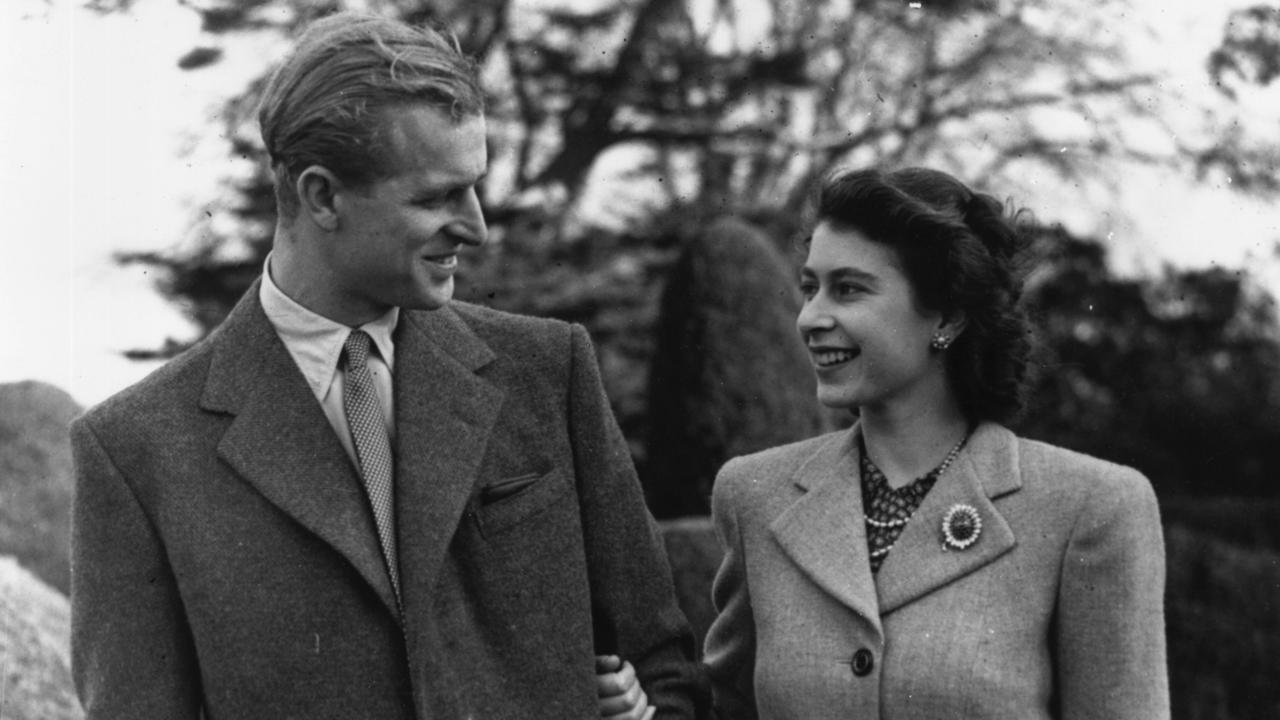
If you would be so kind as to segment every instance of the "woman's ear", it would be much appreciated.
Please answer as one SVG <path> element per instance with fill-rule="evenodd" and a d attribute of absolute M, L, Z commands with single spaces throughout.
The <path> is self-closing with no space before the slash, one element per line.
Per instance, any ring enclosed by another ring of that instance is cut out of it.
<path fill-rule="evenodd" d="M 336 203 L 336 196 L 341 187 L 341 183 L 331 171 L 319 165 L 312 165 L 303 170 L 297 178 L 296 189 L 300 202 L 301 212 L 306 214 L 316 225 L 325 230 L 332 231 L 337 229 L 339 221 Z"/>
<path fill-rule="evenodd" d="M 967 326 L 967 316 L 962 310 L 956 310 L 941 316 L 935 329 L 932 342 L 935 349 L 944 349 L 950 346 L 961 334 Z"/>

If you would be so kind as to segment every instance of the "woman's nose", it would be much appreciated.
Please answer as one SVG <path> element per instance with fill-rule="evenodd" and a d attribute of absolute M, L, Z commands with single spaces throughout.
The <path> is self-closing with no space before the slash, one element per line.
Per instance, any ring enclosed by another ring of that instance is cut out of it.
<path fill-rule="evenodd" d="M 805 300 L 795 322 L 802 337 L 814 332 L 829 329 L 834 326 L 832 319 L 819 293 Z"/>

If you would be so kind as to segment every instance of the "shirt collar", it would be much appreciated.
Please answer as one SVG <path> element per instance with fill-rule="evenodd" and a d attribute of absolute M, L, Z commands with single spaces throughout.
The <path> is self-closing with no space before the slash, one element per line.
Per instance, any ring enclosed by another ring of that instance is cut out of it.
<path fill-rule="evenodd" d="M 343 346 L 352 328 L 325 317 L 306 308 L 285 294 L 272 280 L 270 270 L 270 255 L 264 264 L 259 298 L 265 314 L 290 352 L 316 397 L 322 401 L 328 393 L 336 373 Z M 399 315 L 399 307 L 393 307 L 381 316 L 358 327 L 370 336 L 388 370 L 394 370 L 394 345 L 392 337 Z"/>

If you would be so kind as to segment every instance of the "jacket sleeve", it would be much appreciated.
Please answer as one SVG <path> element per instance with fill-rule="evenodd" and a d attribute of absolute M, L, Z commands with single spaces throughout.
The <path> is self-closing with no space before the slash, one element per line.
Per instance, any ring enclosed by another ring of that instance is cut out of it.
<path fill-rule="evenodd" d="M 657 526 L 646 507 L 628 448 L 604 393 L 593 348 L 585 329 L 574 324 L 571 331 L 571 365 L 569 399 L 569 422 L 591 588 L 597 654 L 618 654 L 633 663 L 642 686 L 661 719 L 703 717 L 707 703 L 705 680 L 696 656 L 692 631 L 675 598 L 671 574 Z"/>
<path fill-rule="evenodd" d="M 1087 499 L 1068 541 L 1058 599 L 1058 619 L 1055 632 L 1060 715 L 1065 720 L 1106 717 L 1120 717 L 1146 720 L 1170 717 L 1163 604 L 1165 581 L 1165 552 L 1156 498 L 1147 479 L 1128 469 L 1099 486 Z"/>
<path fill-rule="evenodd" d="M 751 601 L 747 581 L 742 539 L 739 531 L 736 502 L 732 493 L 734 484 L 730 478 L 733 460 L 718 473 L 712 492 L 712 515 L 723 557 L 712 587 L 713 603 L 717 616 L 710 628 L 706 640 L 704 657 L 712 689 L 714 716 L 718 718 L 751 720 L 757 717 L 753 690 L 756 644 Z"/>
<path fill-rule="evenodd" d="M 201 716 L 201 696 L 197 663 L 174 579 L 158 536 L 128 482 L 86 420 L 81 418 L 71 426 L 76 480 L 72 517 L 72 576 L 71 593 L 73 678 L 88 720 L 151 718 L 195 719 Z"/>

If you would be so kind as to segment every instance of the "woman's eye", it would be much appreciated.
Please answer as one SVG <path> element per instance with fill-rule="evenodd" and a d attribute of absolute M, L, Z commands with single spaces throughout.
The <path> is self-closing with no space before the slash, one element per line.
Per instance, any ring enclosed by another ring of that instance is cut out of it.
<path fill-rule="evenodd" d="M 841 283 L 836 286 L 836 293 L 841 297 L 849 297 L 862 293 L 862 288 L 856 284 L 848 283 Z"/>
<path fill-rule="evenodd" d="M 803 297 L 807 298 L 811 298 L 817 293 L 817 287 L 816 283 L 810 282 L 801 282 L 799 286 L 800 291 Z"/>

